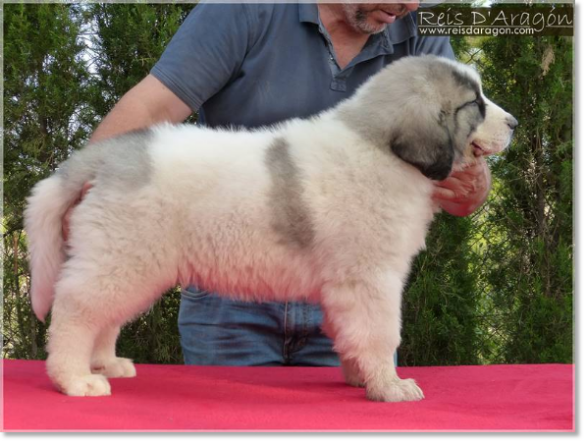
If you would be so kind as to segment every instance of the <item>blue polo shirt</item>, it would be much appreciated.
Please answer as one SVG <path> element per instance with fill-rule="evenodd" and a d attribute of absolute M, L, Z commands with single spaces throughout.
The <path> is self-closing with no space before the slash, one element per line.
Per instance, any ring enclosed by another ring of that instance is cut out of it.
<path fill-rule="evenodd" d="M 202 3 L 195 7 L 180 28 L 151 72 L 193 110 L 200 113 L 200 122 L 209 126 L 234 126 L 257 127 L 271 124 L 293 117 L 308 117 L 333 106 L 350 95 L 367 79 L 385 66 L 402 57 L 429 53 L 455 58 L 448 38 L 418 36 L 414 13 L 396 21 L 379 34 L 371 35 L 361 52 L 342 70 L 337 64 L 329 35 L 320 21 L 317 4 L 216 4 Z"/>

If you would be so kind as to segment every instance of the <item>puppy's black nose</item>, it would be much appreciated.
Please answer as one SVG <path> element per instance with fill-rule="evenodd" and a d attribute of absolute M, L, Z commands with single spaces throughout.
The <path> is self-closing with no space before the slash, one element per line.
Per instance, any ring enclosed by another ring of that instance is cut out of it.
<path fill-rule="evenodd" d="M 513 130 L 518 126 L 518 122 L 512 115 L 508 115 L 510 116 L 507 116 L 506 121 L 507 125 Z"/>

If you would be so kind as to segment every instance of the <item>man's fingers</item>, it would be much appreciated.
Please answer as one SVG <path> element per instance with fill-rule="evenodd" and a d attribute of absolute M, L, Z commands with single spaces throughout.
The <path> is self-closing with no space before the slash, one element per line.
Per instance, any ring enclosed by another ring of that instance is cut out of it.
<path fill-rule="evenodd" d="M 456 177 L 451 177 L 439 183 L 435 187 L 433 197 L 439 200 L 446 200 L 454 202 L 460 202 L 467 201 L 470 195 L 474 193 L 477 188 L 473 181 L 463 181 Z"/>
<path fill-rule="evenodd" d="M 454 171 L 450 176 L 452 178 L 457 178 L 461 179 L 468 180 L 472 177 L 480 177 L 485 175 L 485 168 L 481 163 L 476 163 L 462 170 L 458 171 Z"/>
<path fill-rule="evenodd" d="M 441 187 L 436 187 L 434 190 L 433 194 L 433 198 L 437 200 L 446 200 L 451 201 L 455 199 L 457 194 L 453 191 L 449 189 Z"/>
<path fill-rule="evenodd" d="M 490 187 L 491 180 L 487 162 L 484 158 L 478 158 L 475 163 L 467 166 L 462 170 L 453 172 L 447 179 L 436 183 L 432 198 L 445 210 L 453 215 L 464 216 L 470 214 L 480 207 L 487 197 Z"/>

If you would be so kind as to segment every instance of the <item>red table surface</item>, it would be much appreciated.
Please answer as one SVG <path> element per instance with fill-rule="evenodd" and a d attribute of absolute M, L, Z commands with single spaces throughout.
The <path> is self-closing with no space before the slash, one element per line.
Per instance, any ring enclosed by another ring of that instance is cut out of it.
<path fill-rule="evenodd" d="M 68 397 L 56 392 L 45 373 L 43 362 L 3 360 L 4 402 L 3 421 L 4 431 L 70 430 L 155 431 L 219 430 L 224 431 L 418 431 L 496 430 L 503 431 L 574 431 L 574 366 L 557 364 L 435 367 L 401 367 L 398 372 L 402 378 L 415 377 L 427 397 L 420 402 L 386 403 L 371 402 L 366 399 L 364 389 L 346 386 L 338 368 L 276 367 L 209 367 L 153 365 L 137 365 L 137 378 L 111 380 L 113 395 L 108 397 Z"/>

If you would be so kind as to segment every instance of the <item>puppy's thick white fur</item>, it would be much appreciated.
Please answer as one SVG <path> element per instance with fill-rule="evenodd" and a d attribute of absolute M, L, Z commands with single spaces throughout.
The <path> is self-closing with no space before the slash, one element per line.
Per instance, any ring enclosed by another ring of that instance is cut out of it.
<path fill-rule="evenodd" d="M 361 106 L 368 88 L 363 94 L 313 119 L 288 121 L 279 126 L 253 132 L 212 130 L 188 125 L 155 127 L 144 136 L 87 147 L 64 170 L 36 186 L 26 211 L 26 226 L 30 241 L 34 311 L 42 319 L 53 304 L 47 366 L 50 377 L 61 390 L 70 395 L 109 395 L 110 387 L 105 377 L 136 375 L 131 362 L 115 356 L 115 344 L 120 326 L 146 309 L 170 286 L 194 282 L 206 289 L 247 300 L 304 300 L 322 304 L 326 316 L 324 330 L 333 337 L 336 351 L 340 353 L 349 384 L 366 386 L 368 398 L 381 401 L 419 400 L 424 396 L 413 380 L 400 380 L 392 358 L 400 343 L 401 293 L 413 258 L 424 246 L 424 238 L 435 211 L 431 199 L 433 184 L 429 178 L 378 141 L 363 134 L 368 128 L 349 125 L 346 110 Z M 139 140 L 135 161 L 145 166 L 110 180 L 108 156 Z M 82 183 L 89 180 L 95 185 L 73 213 L 67 249 L 61 239 L 61 216 L 79 192 Z M 494 105 L 491 124 L 502 127 L 507 114 Z M 495 151 L 506 147 L 511 131 L 502 129 L 503 137 L 494 143 Z M 466 70 L 452 63 L 426 58 L 428 64 L 447 64 L 451 69 Z M 392 81 L 394 73 L 379 76 L 378 83 Z M 410 61 L 412 70 L 426 67 Z M 483 122 L 472 132 L 481 135 Z M 462 147 L 456 161 L 466 158 Z"/>

